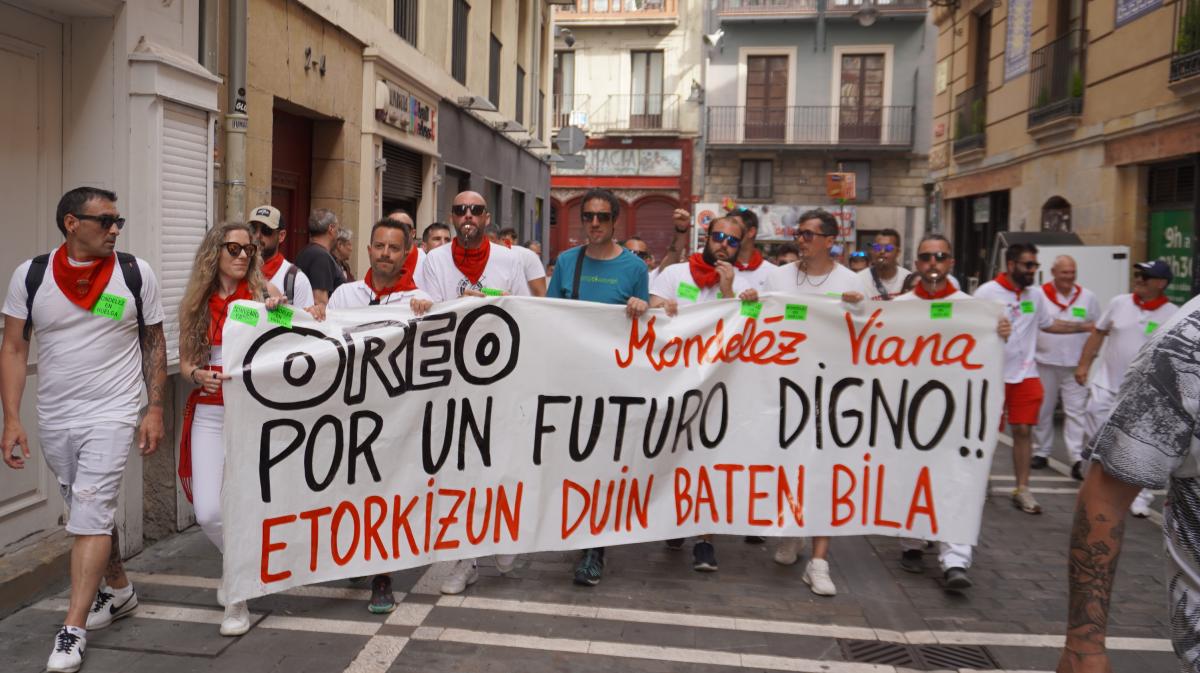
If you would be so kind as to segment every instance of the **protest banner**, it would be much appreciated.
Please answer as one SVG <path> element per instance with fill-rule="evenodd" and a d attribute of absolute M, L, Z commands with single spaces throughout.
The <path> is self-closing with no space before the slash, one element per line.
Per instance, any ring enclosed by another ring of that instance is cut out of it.
<path fill-rule="evenodd" d="M 1002 343 L 995 331 L 1001 307 L 982 301 L 865 303 L 854 309 L 834 298 L 766 296 L 759 302 L 720 301 L 681 308 L 675 318 L 653 310 L 634 323 L 619 306 L 519 297 L 464 299 L 442 305 L 420 318 L 393 306 L 330 312 L 323 324 L 287 309 L 268 313 L 261 304 L 239 301 L 225 326 L 223 354 L 232 379 L 225 384 L 224 574 L 229 601 L 310 583 L 491 554 L 606 546 L 711 533 L 805 536 L 882 534 L 975 543 L 1000 419 Z"/>

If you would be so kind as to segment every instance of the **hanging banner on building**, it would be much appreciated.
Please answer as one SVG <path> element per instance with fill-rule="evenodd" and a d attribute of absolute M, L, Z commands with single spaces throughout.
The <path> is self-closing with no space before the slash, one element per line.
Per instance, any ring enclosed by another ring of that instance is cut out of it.
<path fill-rule="evenodd" d="M 755 205 L 748 204 L 740 206 L 752 211 L 759 217 L 758 242 L 794 242 L 798 228 L 800 216 L 807 211 L 820 208 L 830 212 L 839 222 L 839 241 L 854 241 L 856 229 L 856 207 L 849 205 L 843 206 L 835 203 L 823 205 L 795 205 L 777 204 Z M 696 225 L 704 229 L 713 218 L 726 212 L 719 203 L 701 203 L 696 206 L 694 216 Z"/>
<path fill-rule="evenodd" d="M 1115 26 L 1119 27 L 1155 10 L 1162 6 L 1162 0 L 1116 0 L 1115 15 Z"/>
<path fill-rule="evenodd" d="M 890 535 L 975 543 L 1000 419 L 1002 344 L 995 332 L 1001 307 L 984 301 L 866 303 L 852 313 L 836 298 L 770 296 L 752 304 L 729 300 L 686 307 L 674 319 L 655 311 L 632 323 L 619 307 L 535 298 L 463 299 L 419 318 L 392 306 L 332 312 L 319 325 L 303 314 L 269 315 L 259 303 L 239 302 L 224 332 L 225 388 L 224 576 L 229 600 L 239 600 L 305 584 L 485 555 L 618 545 L 711 533 L 781 535 Z"/>
<path fill-rule="evenodd" d="M 1008 13 L 1006 25 L 1005 58 L 1005 81 L 1012 79 L 1029 71 L 1032 0 L 1009 0 Z"/>

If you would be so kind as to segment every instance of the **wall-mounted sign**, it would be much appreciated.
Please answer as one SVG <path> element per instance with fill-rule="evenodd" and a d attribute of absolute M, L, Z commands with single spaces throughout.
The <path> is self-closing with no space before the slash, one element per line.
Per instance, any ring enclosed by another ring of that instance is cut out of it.
<path fill-rule="evenodd" d="M 949 79 L 949 58 L 946 58 L 937 64 L 935 74 L 935 91 L 939 94 L 945 92 L 948 87 Z"/>
<path fill-rule="evenodd" d="M 1029 45 L 1031 33 L 1031 22 L 1032 4 L 1031 0 L 1009 0 L 1005 48 L 1005 81 L 1026 73 L 1029 69 Z"/>
<path fill-rule="evenodd" d="M 1115 26 L 1119 27 L 1136 19 L 1162 6 L 1162 0 L 1117 0 L 1115 11 Z"/>
<path fill-rule="evenodd" d="M 826 174 L 826 194 L 828 198 L 835 200 L 844 200 L 851 201 L 856 199 L 856 174 L 851 172 L 830 172 Z"/>
<path fill-rule="evenodd" d="M 406 133 L 417 136 L 431 142 L 436 142 L 437 108 L 397 85 L 387 80 L 378 80 L 376 88 L 376 97 L 375 114 L 376 120 L 385 123 Z"/>
<path fill-rule="evenodd" d="M 579 170 L 564 169 L 562 164 L 555 165 L 554 174 L 570 175 L 643 176 L 668 177 L 679 176 L 682 171 L 682 151 L 678 149 L 585 149 L 581 154 L 585 159 L 585 166 Z"/>

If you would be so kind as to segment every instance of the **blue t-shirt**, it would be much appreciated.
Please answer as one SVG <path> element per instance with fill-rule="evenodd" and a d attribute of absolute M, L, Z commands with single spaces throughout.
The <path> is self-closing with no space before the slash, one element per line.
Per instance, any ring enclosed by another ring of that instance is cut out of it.
<path fill-rule="evenodd" d="M 649 295 L 648 271 L 644 261 L 627 250 L 622 249 L 621 254 L 610 260 L 596 260 L 585 255 L 580 281 L 579 300 L 610 304 L 625 305 L 630 297 L 635 297 L 648 301 Z M 547 290 L 547 297 L 572 299 L 575 266 L 583 248 L 577 247 L 560 254 L 556 261 L 554 273 Z"/>

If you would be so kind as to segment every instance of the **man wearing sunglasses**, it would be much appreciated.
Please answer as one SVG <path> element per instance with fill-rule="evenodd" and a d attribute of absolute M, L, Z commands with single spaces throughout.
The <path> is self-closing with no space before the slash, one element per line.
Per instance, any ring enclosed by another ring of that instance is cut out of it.
<path fill-rule="evenodd" d="M 649 276 L 651 283 L 657 275 L 659 270 L 655 263 L 654 255 L 650 251 L 646 242 L 640 238 L 635 236 L 627 239 L 623 242 L 623 247 L 639 258 L 646 266 Z"/>
<path fill-rule="evenodd" d="M 313 292 L 314 303 L 323 309 L 336 289 L 345 281 L 342 269 L 332 253 L 336 240 L 339 225 L 336 215 L 328 209 L 320 208 L 312 211 L 308 220 L 309 244 L 297 255 L 296 264 L 308 276 Z"/>
<path fill-rule="evenodd" d="M 1054 413 L 1061 396 L 1064 413 L 1063 438 L 1071 464 L 1071 475 L 1082 482 L 1082 455 L 1086 424 L 1087 388 L 1074 380 L 1074 372 L 1089 336 L 1085 333 L 1062 335 L 1043 333 L 1038 334 L 1036 355 L 1037 369 L 1045 392 L 1034 434 L 1034 455 L 1030 466 L 1035 469 L 1042 469 L 1046 467 L 1054 446 Z M 1077 269 L 1075 260 L 1066 254 L 1055 258 L 1051 271 L 1052 280 L 1040 287 L 1050 305 L 1050 310 L 1056 319 L 1071 322 L 1095 322 L 1100 316 L 1100 303 L 1091 291 L 1076 284 Z"/>
<path fill-rule="evenodd" d="M 1117 399 L 1117 394 L 1134 359 L 1142 347 L 1178 309 L 1163 293 L 1174 277 L 1170 266 L 1161 259 L 1136 264 L 1133 273 L 1133 293 L 1113 297 L 1084 346 L 1074 374 L 1075 381 L 1082 386 L 1087 384 L 1092 364 L 1104 345 L 1100 366 L 1089 388 L 1086 409 L 1087 435 L 1093 438 L 1111 414 Z M 1153 497 L 1150 490 L 1143 489 L 1129 508 L 1139 519 L 1148 516 Z"/>
<path fill-rule="evenodd" d="M 485 200 L 478 192 L 464 191 L 455 196 L 451 208 L 451 223 L 457 234 L 448 245 L 444 245 L 429 252 L 417 280 L 418 287 L 429 293 L 435 302 L 449 301 L 464 296 L 515 295 L 528 296 L 530 292 L 520 259 L 508 248 L 491 242 L 485 231 L 490 227 L 491 217 Z"/>
<path fill-rule="evenodd" d="M 143 456 L 156 451 L 163 437 L 163 412 L 167 374 L 162 310 L 156 278 L 147 262 L 114 252 L 124 221 L 116 207 L 117 195 L 107 190 L 83 187 L 66 192 L 58 204 L 55 221 L 66 242 L 51 254 L 26 261 L 15 270 L 4 306 L 5 324 L 0 356 L 0 398 L 3 404 L 4 428 L 0 446 L 6 465 L 22 470 L 30 458 L 30 440 L 20 420 L 31 333 L 37 339 L 37 403 L 38 437 L 46 464 L 57 479 L 68 510 L 66 532 L 73 536 L 70 598 L 64 624 L 57 633 L 47 667 L 49 671 L 77 671 L 81 664 L 88 629 L 97 630 L 136 611 L 138 600 L 122 566 L 115 524 L 120 483 L 130 449 L 135 441 Z M 149 405 L 138 429 L 139 406 L 144 384 Z"/>
<path fill-rule="evenodd" d="M 288 304 L 296 308 L 306 310 L 315 304 L 311 284 L 307 276 L 297 266 L 286 260 L 280 248 L 287 236 L 286 227 L 279 210 L 269 205 L 264 205 L 255 208 L 248 222 L 253 232 L 263 260 L 262 270 L 264 277 L 282 293 L 287 296 Z"/>
<path fill-rule="evenodd" d="M 1014 242 L 1005 252 L 1006 270 L 978 288 L 974 297 L 1003 303 L 1012 326 L 1012 337 L 1006 341 L 1004 370 L 1005 392 L 1004 418 L 1011 430 L 1016 487 L 1012 494 L 1013 505 L 1027 514 L 1041 514 L 1041 507 L 1029 489 L 1032 454 L 1032 428 L 1037 422 L 1044 392 L 1038 373 L 1035 357 L 1039 332 L 1073 334 L 1090 332 L 1093 323 L 1056 321 L 1044 292 L 1032 286 L 1038 266 L 1036 245 Z"/>
<path fill-rule="evenodd" d="M 767 276 L 775 269 L 775 265 L 765 260 L 761 252 L 756 245 L 756 240 L 759 224 L 758 215 L 748 208 L 737 208 L 728 212 L 726 216 L 740 221 L 743 225 L 746 233 L 739 247 L 737 256 L 733 263 L 738 275 L 742 277 L 750 287 L 761 290 L 765 284 Z"/>
<path fill-rule="evenodd" d="M 911 273 L 898 264 L 901 239 L 899 233 L 893 229 L 884 229 L 877 234 L 870 249 L 871 265 L 867 268 L 858 272 L 863 288 L 863 293 L 866 299 L 888 301 L 901 294 L 905 279 Z"/>
<path fill-rule="evenodd" d="M 850 270 L 858 273 L 866 269 L 870 266 L 870 259 L 865 251 L 853 251 L 848 257 L 847 265 Z"/>

